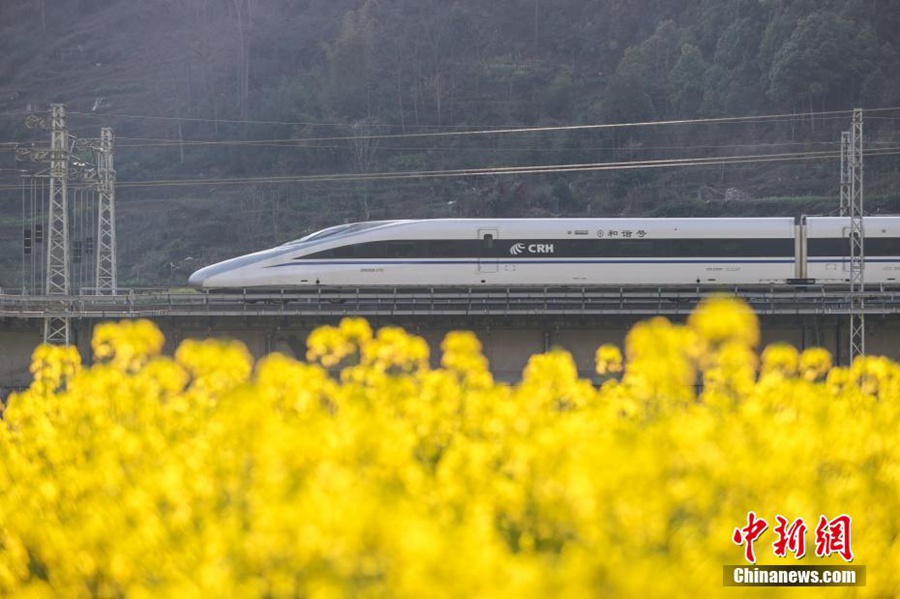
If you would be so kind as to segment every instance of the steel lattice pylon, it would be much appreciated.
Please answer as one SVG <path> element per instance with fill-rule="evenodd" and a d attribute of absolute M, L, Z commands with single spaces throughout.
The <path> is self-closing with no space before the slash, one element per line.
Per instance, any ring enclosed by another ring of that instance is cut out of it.
<path fill-rule="evenodd" d="M 116 238 L 115 227 L 115 172 L 113 166 L 113 134 L 111 128 L 102 128 L 100 148 L 97 154 L 97 169 L 99 193 L 98 198 L 98 243 L 97 248 L 95 282 L 96 293 L 101 295 L 106 294 L 115 295 L 117 290 Z"/>
<path fill-rule="evenodd" d="M 855 109 L 853 113 L 852 127 L 850 133 L 850 143 L 847 176 L 849 180 L 849 193 L 848 204 L 850 220 L 849 240 L 850 246 L 850 337 L 849 358 L 851 362 L 857 356 L 865 354 L 865 332 L 864 297 L 865 285 L 864 272 L 865 268 L 863 208 L 863 120 L 862 109 Z"/>
<path fill-rule="evenodd" d="M 67 131 L 65 106 L 60 104 L 52 104 L 51 111 L 50 188 L 47 241 L 46 295 L 68 295 L 70 287 L 69 270 L 67 187 L 68 168 Z M 44 338 L 45 343 L 68 345 L 70 341 L 70 326 L 68 317 L 49 317 L 45 317 Z"/>
<path fill-rule="evenodd" d="M 851 169 L 850 153 L 851 151 L 851 131 L 843 131 L 841 137 L 841 165 L 840 188 L 840 216 L 849 216 L 850 193 Z"/>

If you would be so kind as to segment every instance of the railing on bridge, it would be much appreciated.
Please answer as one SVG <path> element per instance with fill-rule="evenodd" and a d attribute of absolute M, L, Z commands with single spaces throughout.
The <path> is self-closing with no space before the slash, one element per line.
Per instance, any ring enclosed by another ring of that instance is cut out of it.
<path fill-rule="evenodd" d="M 497 287 L 359 288 L 320 288 L 264 292 L 212 293 L 178 290 L 152 290 L 130 291 L 116 295 L 35 296 L 0 293 L 0 318 L 33 318 L 62 317 L 100 319 L 145 317 L 218 316 L 258 316 L 319 315 L 399 316 L 598 315 L 670 315 L 687 314 L 704 298 L 723 293 L 742 298 L 759 314 L 847 315 L 852 307 L 849 291 L 824 287 L 776 287 L 759 286 L 724 289 L 673 287 Z M 900 289 L 866 289 L 865 310 L 867 314 L 900 314 Z"/>

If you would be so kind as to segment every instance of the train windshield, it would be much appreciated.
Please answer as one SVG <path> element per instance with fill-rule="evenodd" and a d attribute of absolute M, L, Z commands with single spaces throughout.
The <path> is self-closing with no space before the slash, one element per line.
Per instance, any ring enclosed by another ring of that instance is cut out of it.
<path fill-rule="evenodd" d="M 291 245 L 313 241 L 317 241 L 342 234 L 346 234 L 358 232 L 367 229 L 382 225 L 390 221 L 370 221 L 372 222 L 353 223 L 334 226 L 313 233 L 298 239 L 288 242 L 282 245 Z"/>

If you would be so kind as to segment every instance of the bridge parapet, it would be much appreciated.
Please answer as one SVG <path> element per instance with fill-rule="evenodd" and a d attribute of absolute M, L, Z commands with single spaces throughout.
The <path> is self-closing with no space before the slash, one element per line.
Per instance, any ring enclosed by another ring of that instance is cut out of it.
<path fill-rule="evenodd" d="M 225 293 L 180 292 L 160 290 L 114 295 L 60 295 L 44 296 L 0 294 L 0 318 L 43 318 L 114 319 L 144 317 L 239 316 L 428 316 L 617 315 L 688 315 L 703 299 L 722 294 L 743 298 L 759 315 L 848 315 L 854 307 L 850 291 L 823 287 L 742 287 L 727 289 L 689 288 L 563 287 L 381 288 L 367 287 L 352 289 L 315 288 L 311 290 Z M 866 314 L 887 315 L 900 313 L 900 289 L 866 289 L 864 308 Z"/>

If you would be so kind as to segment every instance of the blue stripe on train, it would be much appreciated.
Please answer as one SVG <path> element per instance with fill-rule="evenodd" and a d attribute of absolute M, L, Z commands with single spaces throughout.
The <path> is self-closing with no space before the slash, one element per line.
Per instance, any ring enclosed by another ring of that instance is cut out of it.
<path fill-rule="evenodd" d="M 526 259 L 508 260 L 493 259 L 475 260 L 471 259 L 459 260 L 448 259 L 444 260 L 426 259 L 398 260 L 328 260 L 330 259 L 299 261 L 271 265 L 265 268 L 271 268 L 291 266 L 331 265 L 354 265 L 377 266 L 393 265 L 452 264 L 456 265 L 501 264 L 528 265 L 561 264 L 674 264 L 794 264 L 794 259 L 766 259 L 608 259 Z"/>

